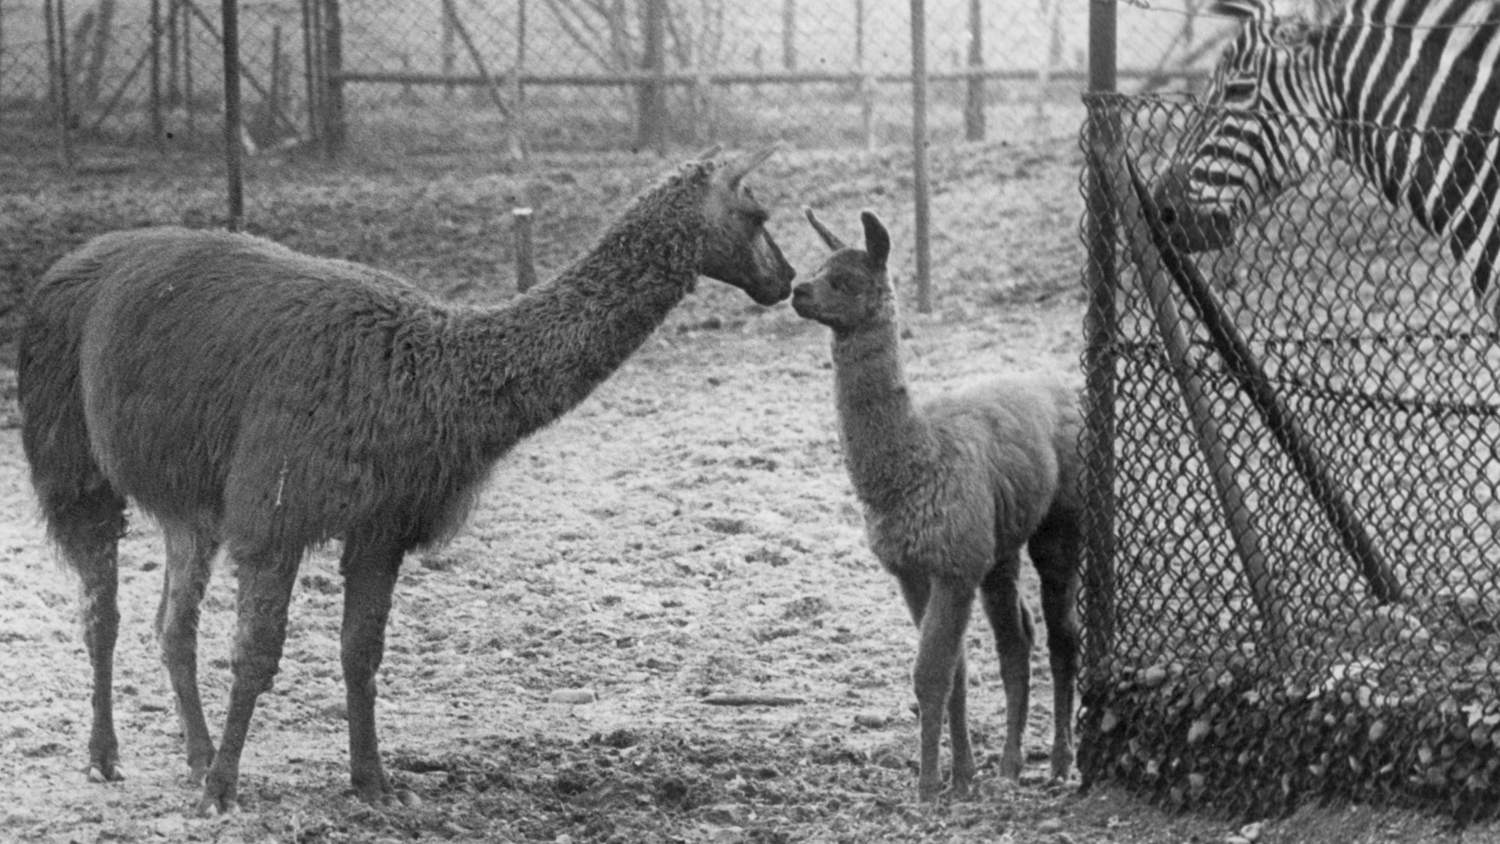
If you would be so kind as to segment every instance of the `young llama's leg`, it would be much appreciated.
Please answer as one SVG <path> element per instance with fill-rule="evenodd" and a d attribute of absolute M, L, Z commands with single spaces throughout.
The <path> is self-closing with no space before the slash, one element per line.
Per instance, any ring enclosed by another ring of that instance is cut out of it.
<path fill-rule="evenodd" d="M 1074 696 L 1080 656 L 1080 624 L 1076 613 L 1080 586 L 1081 534 L 1076 523 L 1038 534 L 1029 542 L 1029 552 L 1040 576 L 1043 617 L 1046 625 L 1053 690 L 1054 737 L 1051 759 L 1052 777 L 1065 780 L 1074 760 L 1072 729 Z"/>
<path fill-rule="evenodd" d="M 345 681 L 349 738 L 351 782 L 357 794 L 367 802 L 388 802 L 394 798 L 404 802 L 410 799 L 410 792 L 394 792 L 381 763 L 374 714 L 376 695 L 376 675 L 383 657 L 384 635 L 399 567 L 405 548 L 391 541 L 361 537 L 347 539 L 341 560 L 341 570 L 345 578 L 344 612 L 341 639 L 342 663 Z"/>
<path fill-rule="evenodd" d="M 1018 585 L 1020 562 L 1018 549 L 1007 549 L 997 553 L 996 562 L 980 585 L 983 604 L 995 637 L 1006 701 L 1007 732 L 1001 762 L 1001 775 L 1011 779 L 1018 779 L 1023 765 L 1021 746 L 1029 706 L 1030 654 L 1034 639 L 1034 626 L 1029 612 L 1021 600 Z"/>
<path fill-rule="evenodd" d="M 919 719 L 919 800 L 931 800 L 941 792 L 942 779 L 939 763 L 941 733 L 945 710 L 949 720 L 953 757 L 953 785 L 956 793 L 965 793 L 976 771 L 967 729 L 965 661 L 963 657 L 963 636 L 967 626 L 973 598 L 973 588 L 950 580 L 917 576 L 901 576 L 900 583 L 904 597 L 920 632 L 919 644 L 913 676 Z"/>
<path fill-rule="evenodd" d="M 198 805 L 199 814 L 214 814 L 236 809 L 239 763 L 258 696 L 270 689 L 283 651 L 290 598 L 303 549 L 260 550 L 254 553 L 237 552 L 232 543 L 229 550 L 238 580 L 236 608 L 237 623 L 231 660 L 233 679 L 228 710 L 219 748 L 205 778 L 203 795 Z"/>
<path fill-rule="evenodd" d="M 199 611 L 210 575 L 210 565 L 219 545 L 210 533 L 189 526 L 164 522 L 166 565 L 163 592 L 154 627 L 162 650 L 162 658 L 172 684 L 180 723 L 183 730 L 190 780 L 200 785 L 216 753 L 205 720 L 197 678 L 197 650 Z"/>

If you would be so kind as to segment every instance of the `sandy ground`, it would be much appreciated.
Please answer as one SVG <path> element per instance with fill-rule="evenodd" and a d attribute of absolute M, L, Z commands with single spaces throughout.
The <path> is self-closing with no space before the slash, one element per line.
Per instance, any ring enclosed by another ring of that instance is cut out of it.
<path fill-rule="evenodd" d="M 0 694 L 0 838 L 47 841 L 338 841 L 355 840 L 616 841 L 1225 841 L 1415 841 L 1446 833 L 1438 821 L 1373 810 L 1327 810 L 1241 829 L 1245 820 L 1166 815 L 1121 793 L 1045 782 L 1051 712 L 1045 650 L 1035 652 L 1027 770 L 1018 786 L 995 777 L 1004 716 L 996 661 L 982 620 L 970 630 L 970 714 L 983 769 L 973 799 L 922 806 L 914 801 L 915 722 L 908 674 L 916 638 L 893 585 L 869 554 L 838 450 L 826 330 L 707 281 L 641 351 L 579 408 L 518 447 L 500 464 L 465 529 L 447 546 L 408 558 L 396 591 L 377 713 L 387 766 L 422 802 L 393 809 L 366 807 L 349 794 L 338 628 L 341 600 L 336 548 L 319 549 L 303 563 L 277 688 L 260 699 L 241 769 L 241 812 L 219 819 L 194 818 L 171 695 L 150 627 L 161 578 L 161 536 L 139 516 L 121 546 L 121 632 L 116 665 L 116 713 L 127 780 L 103 785 L 85 781 L 89 670 L 76 628 L 74 587 L 48 547 L 31 498 L 11 403 L 0 407 Z M 875 207 L 891 224 L 906 311 L 908 375 L 921 395 L 996 371 L 1054 368 L 1076 373 L 1081 347 L 1078 157 L 1064 139 L 1044 150 L 991 145 L 944 152 L 935 163 L 933 255 L 940 293 L 932 315 L 910 308 L 911 237 L 902 162 L 889 155 L 822 155 L 769 164 L 759 193 L 779 211 L 774 227 L 793 263 L 806 274 L 822 251 L 795 211 L 806 202 L 852 238 L 858 208 Z M 359 182 L 333 171 L 278 190 L 299 197 L 290 211 L 258 213 L 261 229 L 304 249 L 379 263 L 443 294 L 487 301 L 505 284 L 474 280 L 506 262 L 484 230 L 507 186 L 461 173 Z M 207 223 L 201 210 L 177 211 L 179 180 L 165 187 L 13 185 L 6 210 L 35 262 L 98 230 L 143 222 Z M 541 181 L 550 220 L 537 247 L 544 276 L 660 165 Z M 211 729 L 218 732 L 227 695 L 233 578 L 221 565 L 206 601 L 199 661 Z M 716 706 L 716 694 L 782 697 L 781 705 Z"/>

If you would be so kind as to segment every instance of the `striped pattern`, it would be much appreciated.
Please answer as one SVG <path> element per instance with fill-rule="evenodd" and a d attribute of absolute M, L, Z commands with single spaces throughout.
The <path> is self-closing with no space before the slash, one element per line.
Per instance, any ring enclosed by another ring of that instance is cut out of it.
<path fill-rule="evenodd" d="M 1243 18 L 1244 25 L 1217 65 L 1205 109 L 1187 134 L 1186 211 L 1240 222 L 1259 204 L 1334 157 L 1348 162 L 1394 204 L 1405 204 L 1427 230 L 1446 239 L 1457 256 L 1473 269 L 1476 294 L 1486 294 L 1500 251 L 1500 134 L 1500 0 L 1354 0 L 1324 25 L 1274 16 L 1268 0 L 1220 0 L 1214 11 Z"/>

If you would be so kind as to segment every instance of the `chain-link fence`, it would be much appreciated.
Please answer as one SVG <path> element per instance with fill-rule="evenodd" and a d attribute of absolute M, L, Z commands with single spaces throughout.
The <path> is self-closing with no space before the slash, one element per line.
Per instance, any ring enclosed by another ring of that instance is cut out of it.
<path fill-rule="evenodd" d="M 618 150 L 718 142 L 743 146 L 777 139 L 798 147 L 832 148 L 908 144 L 912 119 L 912 5 L 904 0 L 748 3 L 731 0 L 429 0 L 247 0 L 238 6 L 247 150 L 312 143 L 336 120 L 350 145 L 379 154 Z M 220 4 L 194 0 L 0 0 L 0 137 L 8 145 L 98 145 L 128 156 L 135 149 L 214 150 L 221 131 L 223 69 Z M 971 0 L 929 0 L 924 17 L 930 88 L 927 121 L 933 143 L 982 138 L 1024 140 L 1071 135 L 1082 116 L 1088 5 L 1057 0 L 997 4 Z M 1145 17 L 1121 32 L 1137 48 L 1140 64 L 1127 70 L 1147 86 L 1161 86 L 1202 55 L 1201 39 L 1188 21 Z M 341 110 L 329 118 L 330 90 Z"/>
<path fill-rule="evenodd" d="M 27 145 L 65 152 L 74 146 L 97 148 L 125 156 L 156 147 L 180 151 L 219 151 L 223 122 L 223 50 L 220 4 L 194 0 L 119 0 L 27 2 L 0 2 L 0 140 L 15 150 Z M 251 150 L 294 142 L 305 135 L 307 115 L 304 6 L 296 0 L 246 3 L 240 9 L 240 65 L 245 107 L 245 146 Z"/>
<path fill-rule="evenodd" d="M 1495 257 L 1484 241 L 1494 225 L 1498 137 L 1492 103 L 1464 113 L 1475 124 L 1452 129 L 1306 116 L 1293 121 L 1267 104 L 1241 122 L 1221 90 L 1212 105 L 1181 96 L 1092 95 L 1082 142 L 1090 157 L 1090 428 L 1087 440 L 1092 501 L 1085 624 L 1090 642 L 1083 680 L 1080 767 L 1087 780 L 1124 782 L 1175 806 L 1209 805 L 1249 814 L 1288 809 L 1305 799 L 1341 798 L 1442 807 L 1465 819 L 1500 810 L 1500 589 L 1496 529 L 1500 521 L 1500 344 L 1490 307 L 1474 295 Z M 1175 246 L 1197 245 L 1178 228 L 1187 198 L 1206 204 L 1250 197 L 1261 206 L 1218 233 L 1217 251 L 1184 256 Z M 1285 28 L 1268 44 L 1289 54 L 1336 38 L 1328 28 L 1315 40 Z M 1439 65 L 1412 63 L 1405 72 L 1430 85 Z M 1300 182 L 1290 169 L 1331 158 Z M 1500 38 L 1494 21 L 1478 26 L 1476 38 Z"/>

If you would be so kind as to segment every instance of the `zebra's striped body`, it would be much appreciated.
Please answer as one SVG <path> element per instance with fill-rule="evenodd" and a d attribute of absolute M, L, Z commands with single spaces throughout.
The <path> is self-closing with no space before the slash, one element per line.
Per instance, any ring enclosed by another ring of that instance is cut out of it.
<path fill-rule="evenodd" d="M 1214 9 L 1244 19 L 1241 29 L 1218 63 L 1205 108 L 1190 126 L 1183 147 L 1188 157 L 1158 190 L 1157 199 L 1174 227 L 1174 242 L 1189 250 L 1222 247 L 1239 224 L 1259 205 L 1334 157 L 1347 162 L 1394 204 L 1406 205 L 1427 230 L 1445 239 L 1471 272 L 1476 294 L 1483 296 L 1496 272 L 1500 232 L 1500 0 L 1354 0 L 1325 24 L 1273 16 L 1269 0 L 1221 0 Z"/>

